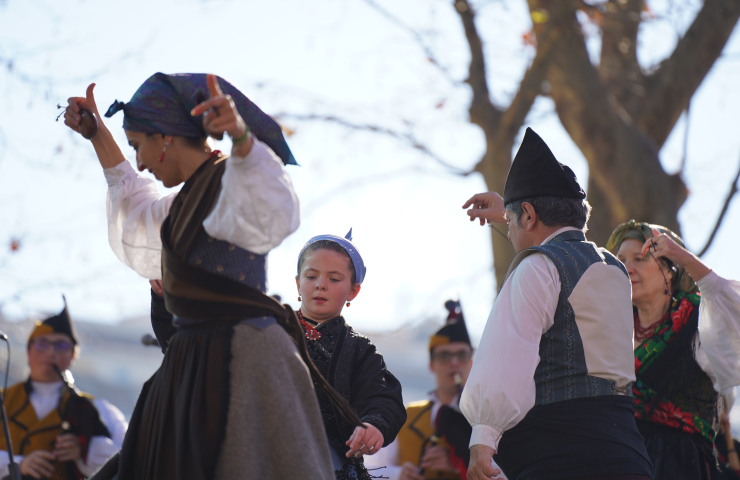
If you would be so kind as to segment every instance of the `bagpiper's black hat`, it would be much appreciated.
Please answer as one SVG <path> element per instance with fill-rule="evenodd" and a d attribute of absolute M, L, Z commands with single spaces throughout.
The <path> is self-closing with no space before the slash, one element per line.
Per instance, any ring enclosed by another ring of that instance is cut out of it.
<path fill-rule="evenodd" d="M 472 346 L 465 322 L 460 303 L 459 301 L 449 300 L 444 304 L 449 313 L 447 318 L 446 325 L 436 332 L 430 339 L 429 347 L 430 353 L 437 345 L 448 344 L 454 342 L 462 342 Z"/>
<path fill-rule="evenodd" d="M 526 131 L 521 145 L 512 163 L 506 182 L 504 190 L 504 205 L 527 198 L 548 196 L 581 199 L 585 199 L 586 194 L 578 182 L 574 173 L 569 167 L 558 162 L 546 143 L 529 126 Z"/>
<path fill-rule="evenodd" d="M 68 335 L 71 339 L 74 345 L 77 345 L 76 330 L 69 314 L 66 302 L 66 298 L 63 295 L 64 305 L 64 309 L 58 314 L 48 318 L 42 322 L 37 322 L 36 326 L 29 336 L 29 342 L 36 337 L 52 333 L 62 333 Z"/>

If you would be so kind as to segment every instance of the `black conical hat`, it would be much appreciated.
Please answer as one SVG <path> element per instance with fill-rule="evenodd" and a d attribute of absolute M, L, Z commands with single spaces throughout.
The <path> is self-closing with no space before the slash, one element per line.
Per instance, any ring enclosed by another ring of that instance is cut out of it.
<path fill-rule="evenodd" d="M 66 302 L 66 298 L 63 295 L 64 303 L 64 309 L 58 314 L 48 318 L 43 321 L 38 323 L 29 337 L 30 340 L 37 336 L 52 333 L 62 333 L 68 335 L 76 346 L 77 342 L 76 330 L 69 314 Z"/>
<path fill-rule="evenodd" d="M 431 337 L 429 346 L 430 352 L 436 345 L 447 344 L 453 342 L 462 342 L 471 345 L 470 339 L 465 322 L 460 303 L 459 301 L 449 300 L 444 304 L 449 313 L 447 318 L 446 325 L 441 328 Z"/>
<path fill-rule="evenodd" d="M 586 194 L 578 182 L 574 173 L 569 167 L 558 162 L 546 143 L 529 126 L 526 131 L 521 145 L 512 163 L 506 182 L 504 190 L 504 204 L 527 198 L 547 196 L 582 199 L 586 198 Z"/>

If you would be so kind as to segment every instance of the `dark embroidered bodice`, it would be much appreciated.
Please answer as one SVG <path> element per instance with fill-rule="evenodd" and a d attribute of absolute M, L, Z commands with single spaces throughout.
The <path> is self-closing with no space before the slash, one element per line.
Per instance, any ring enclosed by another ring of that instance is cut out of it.
<path fill-rule="evenodd" d="M 261 255 L 246 250 L 222 240 L 218 240 L 211 237 L 201 228 L 188 259 L 188 263 L 260 290 L 266 293 L 266 265 L 267 255 Z"/>
<path fill-rule="evenodd" d="M 714 425 L 716 421 L 718 396 L 711 379 L 701 368 L 695 359 L 694 342 L 698 326 L 700 294 L 680 292 L 673 300 L 669 309 L 669 319 L 658 326 L 650 337 L 641 343 L 635 351 L 635 361 L 636 381 L 633 387 L 633 401 L 636 418 L 669 427 L 700 436 L 712 444 L 715 436 Z"/>
<path fill-rule="evenodd" d="M 321 336 L 314 340 L 306 339 L 310 357 L 320 372 L 343 398 L 348 400 L 363 421 L 376 427 L 384 437 L 384 447 L 391 443 L 406 420 L 406 412 L 402 400 L 400 383 L 386 368 L 383 358 L 367 338 L 357 333 L 340 316 L 317 325 L 316 330 Z M 332 454 L 337 479 L 369 480 L 373 477 L 365 470 L 363 458 L 344 458 L 349 448 L 345 445 L 355 428 L 346 423 L 335 412 L 326 396 L 320 389 L 316 388 L 317 397 Z M 303 318 L 309 324 L 316 324 L 309 319 Z"/>
<path fill-rule="evenodd" d="M 316 330 L 322 335 L 319 339 L 315 340 L 307 341 L 307 345 L 310 357 L 322 375 L 331 381 L 329 377 L 329 372 L 331 361 L 337 345 L 337 340 L 342 326 L 341 317 L 337 317 L 315 326 Z M 327 428 L 327 434 L 330 438 L 341 439 L 341 433 L 335 417 L 334 411 L 327 395 L 319 389 L 316 389 L 319 404 L 324 423 Z M 311 324 L 316 324 L 314 322 L 307 320 Z"/>

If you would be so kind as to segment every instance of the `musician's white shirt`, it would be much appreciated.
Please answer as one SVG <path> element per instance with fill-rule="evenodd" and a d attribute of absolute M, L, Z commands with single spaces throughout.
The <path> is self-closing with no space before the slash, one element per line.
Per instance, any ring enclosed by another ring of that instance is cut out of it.
<path fill-rule="evenodd" d="M 111 437 L 95 436 L 91 438 L 86 462 L 78 460 L 76 464 L 81 473 L 87 477 L 92 475 L 98 469 L 113 455 L 120 449 L 127 426 L 124 416 L 120 410 L 105 400 L 95 398 L 93 402 L 103 422 L 109 430 Z M 42 419 L 52 412 L 58 406 L 63 385 L 63 381 L 43 383 L 32 381 L 32 390 L 29 399 L 38 419 Z M 0 449 L 0 478 L 9 475 L 9 459 L 8 452 Z M 23 459 L 24 455 L 14 455 L 14 461 L 19 465 Z"/>

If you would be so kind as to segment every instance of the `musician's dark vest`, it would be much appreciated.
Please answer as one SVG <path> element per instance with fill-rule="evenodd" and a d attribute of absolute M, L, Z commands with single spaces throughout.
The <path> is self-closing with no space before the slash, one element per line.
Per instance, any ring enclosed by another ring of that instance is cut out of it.
<path fill-rule="evenodd" d="M 63 433 L 62 428 L 63 418 L 71 396 L 70 390 L 64 386 L 57 408 L 53 410 L 43 418 L 39 419 L 30 401 L 31 383 L 27 381 L 10 387 L 5 394 L 5 402 L 8 418 L 8 425 L 14 454 L 26 456 L 37 450 L 53 451 L 57 436 Z M 68 462 L 54 462 L 54 472 L 49 480 L 76 480 L 77 476 L 73 472 Z M 0 435 L 0 450 L 7 450 L 7 446 L 3 435 Z M 82 394 L 85 402 L 86 400 L 92 407 L 92 397 Z M 92 422 L 99 422 L 99 418 L 93 418 Z M 92 413 L 97 414 L 93 407 Z M 97 432 L 107 434 L 108 432 Z M 85 457 L 87 452 L 83 451 Z"/>

